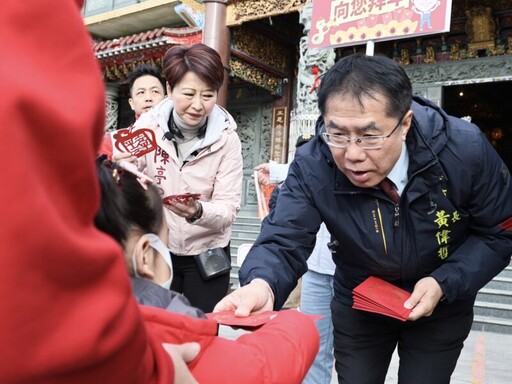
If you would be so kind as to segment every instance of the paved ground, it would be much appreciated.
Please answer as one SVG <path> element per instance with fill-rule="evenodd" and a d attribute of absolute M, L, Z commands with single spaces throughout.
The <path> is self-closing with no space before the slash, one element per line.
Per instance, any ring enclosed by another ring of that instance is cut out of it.
<path fill-rule="evenodd" d="M 508 335 L 486 332 L 472 331 L 466 341 L 451 381 L 452 384 L 512 384 L 512 335 Z M 396 352 L 393 357 L 385 383 L 388 384 L 397 384 L 398 357 Z M 228 327 L 221 326 L 219 335 L 229 338 L 235 338 L 244 332 L 240 330 L 236 331 Z M 337 379 L 335 373 L 330 384 L 337 384 Z"/>
<path fill-rule="evenodd" d="M 451 383 L 456 384 L 512 384 L 512 335 L 508 335 L 486 332 L 472 331 L 466 341 L 456 368 L 452 376 Z M 397 383 L 398 357 L 395 352 L 385 384 Z M 331 381 L 335 384 L 336 380 Z"/>

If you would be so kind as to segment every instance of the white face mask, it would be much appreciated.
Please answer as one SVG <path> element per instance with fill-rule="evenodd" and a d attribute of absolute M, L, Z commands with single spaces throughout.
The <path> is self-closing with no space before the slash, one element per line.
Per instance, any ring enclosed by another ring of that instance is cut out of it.
<path fill-rule="evenodd" d="M 166 281 L 162 283 L 159 283 L 159 285 L 166 289 L 169 289 L 171 285 L 173 277 L 173 268 L 169 249 L 165 246 L 161 240 L 157 235 L 152 233 L 149 233 L 142 236 L 148 239 L 150 246 L 159 253 L 169 267 L 170 274 L 170 278 Z M 136 261 L 135 250 L 132 256 L 133 267 L 135 276 L 141 278 L 137 271 L 136 265 Z"/>

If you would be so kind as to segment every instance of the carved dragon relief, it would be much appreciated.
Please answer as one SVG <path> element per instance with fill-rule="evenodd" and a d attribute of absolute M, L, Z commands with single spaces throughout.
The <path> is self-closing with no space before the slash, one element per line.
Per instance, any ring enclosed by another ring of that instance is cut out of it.
<path fill-rule="evenodd" d="M 440 84 L 447 85 L 451 82 L 457 82 L 466 81 L 467 83 L 480 82 L 482 78 L 512 78 L 512 57 L 506 56 L 495 56 L 491 58 L 451 61 L 434 64 L 426 64 L 415 66 L 404 67 L 413 84 L 431 84 L 435 83 Z"/>

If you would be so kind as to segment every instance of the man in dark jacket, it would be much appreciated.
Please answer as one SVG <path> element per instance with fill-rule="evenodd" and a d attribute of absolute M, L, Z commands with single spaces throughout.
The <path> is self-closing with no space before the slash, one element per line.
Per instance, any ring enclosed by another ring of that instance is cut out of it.
<path fill-rule="evenodd" d="M 311 252 L 320 223 L 324 222 L 336 242 L 334 260 L 336 264 L 332 308 L 336 367 L 340 383 L 383 383 L 393 351 L 397 346 L 400 358 L 399 383 L 448 383 L 473 320 L 473 304 L 478 290 L 509 264 L 512 251 L 512 187 L 509 171 L 480 130 L 475 125 L 449 115 L 428 100 L 412 97 L 412 87 L 406 74 L 398 64 L 387 58 L 356 54 L 339 60 L 324 76 L 318 94 L 320 113 L 315 137 L 302 149 L 291 164 L 287 179 L 281 189 L 276 209 L 263 221 L 261 233 L 240 271 L 242 287 L 219 303 L 215 309 L 234 309 L 240 317 L 255 311 L 280 308 L 299 277 L 307 270 L 306 259 Z M 370 276 L 378 277 L 412 293 L 403 306 L 412 310 L 406 322 L 382 315 L 353 309 L 352 290 Z M 385 179 L 392 187 L 387 195 L 381 185 Z"/>

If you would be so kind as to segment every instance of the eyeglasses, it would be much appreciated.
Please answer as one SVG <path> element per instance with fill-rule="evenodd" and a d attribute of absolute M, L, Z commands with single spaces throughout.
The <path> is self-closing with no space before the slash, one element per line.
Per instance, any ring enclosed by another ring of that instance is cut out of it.
<path fill-rule="evenodd" d="M 388 135 L 380 135 L 366 136 L 351 138 L 345 135 L 336 134 L 332 133 L 322 133 L 325 142 L 330 146 L 338 148 L 347 148 L 350 142 L 355 142 L 360 148 L 365 149 L 380 149 L 384 144 L 385 139 L 389 138 L 396 130 L 401 124 L 404 117 L 406 116 L 406 112 L 400 119 L 397 124 L 393 129 Z"/>

